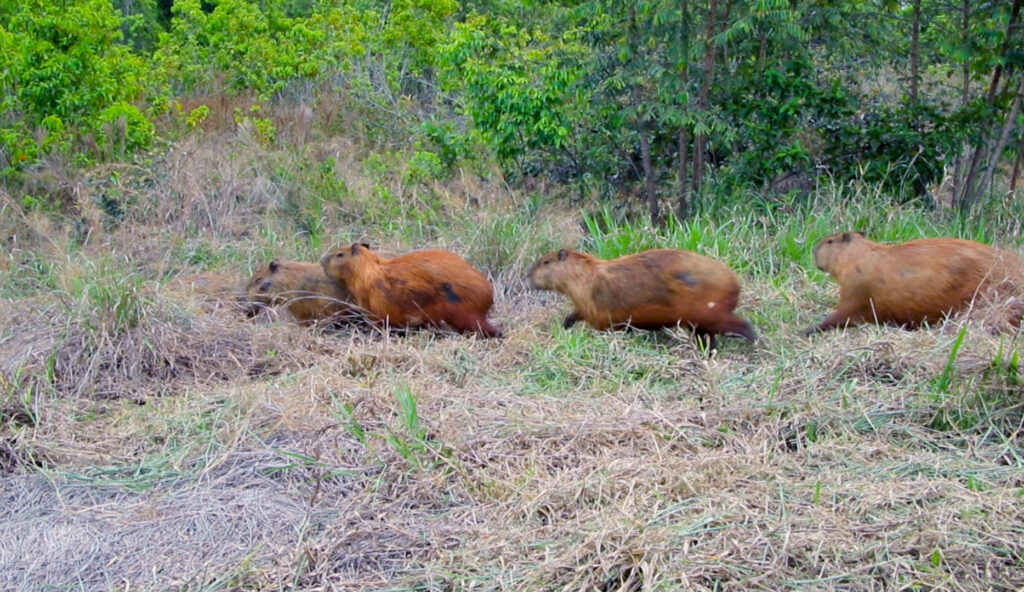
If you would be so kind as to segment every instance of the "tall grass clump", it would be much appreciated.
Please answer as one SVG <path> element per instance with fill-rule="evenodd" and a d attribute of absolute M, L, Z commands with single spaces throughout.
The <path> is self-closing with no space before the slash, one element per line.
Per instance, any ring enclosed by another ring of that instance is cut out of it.
<path fill-rule="evenodd" d="M 139 273 L 123 269 L 131 267 L 126 261 L 119 264 L 109 259 L 85 259 L 68 280 L 66 307 L 73 323 L 83 327 L 98 337 L 115 337 L 138 326 L 146 313 L 149 303 L 144 295 L 143 278 Z"/>
<path fill-rule="evenodd" d="M 493 207 L 479 213 L 454 222 L 451 229 L 453 235 L 470 261 L 495 276 L 501 275 L 511 278 L 521 278 L 530 264 L 545 253 L 567 246 L 564 229 L 549 223 L 549 212 L 532 199 L 523 204 L 510 204 L 506 207 Z"/>

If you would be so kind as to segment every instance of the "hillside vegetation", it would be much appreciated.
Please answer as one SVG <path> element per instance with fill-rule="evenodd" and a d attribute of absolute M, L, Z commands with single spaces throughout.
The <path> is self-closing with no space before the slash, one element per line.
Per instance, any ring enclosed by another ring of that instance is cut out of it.
<path fill-rule="evenodd" d="M 1020 138 L 1019 3 L 806 3 L 424 2 L 0 0 L 0 364 L 0 590 L 1020 590 L 1024 585 L 1024 332 L 1006 327 L 1017 309 L 980 307 L 919 331 L 867 326 L 804 337 L 799 333 L 835 308 L 837 285 L 811 259 L 813 244 L 831 233 L 856 229 L 883 243 L 933 236 L 963 237 L 1024 253 L 1024 207 L 1016 183 Z M 222 274 L 234 282 L 275 258 L 315 261 L 325 250 L 356 241 L 395 251 L 440 247 L 460 253 L 493 280 L 500 341 L 433 331 L 387 333 L 365 327 L 301 327 L 277 309 L 247 318 L 233 298 L 187 289 L 191 274 Z M 756 327 L 759 343 L 723 336 L 716 352 L 701 351 L 686 328 L 652 333 L 562 329 L 566 297 L 530 290 L 524 272 L 543 252 L 572 247 L 608 258 L 656 247 L 689 248 L 736 269 L 743 287 L 737 312 Z"/>

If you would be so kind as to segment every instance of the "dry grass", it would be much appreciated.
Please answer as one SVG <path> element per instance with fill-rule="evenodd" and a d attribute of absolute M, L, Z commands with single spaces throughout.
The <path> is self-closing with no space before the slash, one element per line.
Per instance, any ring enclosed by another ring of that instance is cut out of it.
<path fill-rule="evenodd" d="M 127 174 L 118 177 L 119 196 L 136 191 L 130 226 L 95 228 L 84 244 L 44 216 L 23 218 L 0 279 L 6 290 L 0 309 L 0 589 L 177 590 L 257 589 L 522 590 L 1019 590 L 1024 584 L 1024 386 L 1019 367 L 1022 333 L 991 333 L 983 319 L 956 319 L 923 332 L 867 327 L 803 338 L 796 334 L 833 304 L 834 287 L 806 274 L 798 261 L 782 262 L 774 275 L 745 274 L 744 308 L 764 336 L 756 346 L 728 338 L 710 359 L 697 350 L 686 333 L 600 333 L 557 326 L 567 304 L 556 295 L 529 292 L 520 277 L 531 258 L 555 242 L 579 243 L 576 217 L 547 208 L 529 225 L 515 213 L 524 200 L 493 184 L 455 180 L 435 190 L 388 181 L 400 208 L 438 198 L 448 227 L 433 227 L 411 211 L 399 226 L 381 225 L 373 198 L 342 200 L 324 206 L 324 244 L 370 233 L 395 250 L 432 243 L 464 250 L 494 274 L 503 341 L 421 332 L 399 337 L 362 329 L 312 330 L 267 318 L 247 321 L 231 303 L 174 288 L 167 277 L 229 271 L 244 273 L 271 254 L 301 259 L 318 253 L 313 236 L 294 231 L 297 183 L 270 174 L 286 156 L 243 148 L 236 159 L 214 158 L 227 144 L 193 145 L 190 166 L 177 151 L 145 174 L 150 186 Z M 370 188 L 375 183 L 351 161 L 334 159 L 344 186 Z M 482 204 L 464 228 L 446 214 L 472 199 Z"/>

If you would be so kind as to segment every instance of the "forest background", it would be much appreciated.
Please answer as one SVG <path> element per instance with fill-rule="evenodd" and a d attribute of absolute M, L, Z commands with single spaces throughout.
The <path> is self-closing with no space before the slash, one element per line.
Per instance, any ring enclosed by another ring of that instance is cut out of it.
<path fill-rule="evenodd" d="M 810 259 L 814 242 L 833 232 L 858 229 L 881 242 L 956 235 L 1021 251 L 1024 61 L 1021 2 L 730 0 L 617 1 L 285 0 L 0 0 L 0 363 L 0 589 L 328 589 L 479 590 L 1020 589 L 1024 584 L 1024 380 L 1020 372 L 1021 332 L 1000 332 L 990 315 L 956 318 L 918 332 L 872 326 L 805 339 L 797 334 L 835 306 L 835 284 Z M 270 259 L 316 260 L 324 250 L 358 239 L 398 251 L 435 247 L 457 251 L 492 277 L 505 338 L 494 342 L 423 332 L 398 337 L 351 326 L 339 331 L 294 326 L 280 310 L 246 320 L 229 299 L 183 290 L 179 279 L 207 273 L 234 286 Z M 561 329 L 564 298 L 530 291 L 522 275 L 539 254 L 567 246 L 611 258 L 653 247 L 687 248 L 723 260 L 742 277 L 741 309 L 763 337 L 755 347 L 726 338 L 714 354 L 698 350 L 685 330 L 653 334 Z"/>

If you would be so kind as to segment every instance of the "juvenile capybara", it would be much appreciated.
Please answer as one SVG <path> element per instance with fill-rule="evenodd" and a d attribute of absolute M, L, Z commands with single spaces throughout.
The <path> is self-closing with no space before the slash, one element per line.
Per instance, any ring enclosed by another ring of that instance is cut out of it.
<path fill-rule="evenodd" d="M 254 274 L 248 283 L 245 296 L 246 311 L 251 316 L 267 306 L 285 306 L 292 316 L 301 324 L 307 325 L 319 320 L 330 320 L 339 324 L 360 316 L 352 304 L 352 296 L 344 284 L 326 276 L 320 264 L 294 261 L 272 261 Z"/>
<path fill-rule="evenodd" d="M 411 328 L 444 324 L 461 333 L 475 332 L 486 337 L 500 337 L 502 332 L 490 324 L 486 317 L 493 304 L 493 287 L 484 274 L 454 253 L 438 250 L 419 251 L 392 258 L 385 257 L 371 250 L 367 245 L 358 243 L 324 255 L 321 259 L 322 270 L 328 277 L 345 284 L 353 295 L 356 303 L 379 321 L 393 327 Z"/>
<path fill-rule="evenodd" d="M 528 277 L 534 289 L 562 291 L 572 301 L 574 310 L 562 323 L 567 329 L 581 319 L 597 330 L 628 327 L 656 329 L 681 325 L 691 325 L 699 337 L 707 336 L 712 347 L 715 334 L 737 335 L 756 342 L 756 333 L 748 322 L 733 312 L 738 303 L 740 288 L 736 274 L 725 264 L 699 254 L 683 250 L 665 249 L 651 250 L 610 260 L 603 260 L 589 254 L 565 249 L 542 256 L 528 271 Z"/>
<path fill-rule="evenodd" d="M 815 264 L 838 281 L 840 294 L 837 309 L 819 324 L 805 330 L 805 334 L 844 326 L 870 322 L 916 327 L 924 323 L 932 323 L 967 306 L 978 297 L 986 297 L 994 291 L 1013 290 L 1024 287 L 1024 263 L 1013 253 L 969 240 L 942 238 L 920 239 L 898 244 L 882 244 L 871 241 L 858 231 L 830 235 L 814 247 Z M 1012 324 L 1016 326 L 1021 323 L 1018 317 Z"/>

